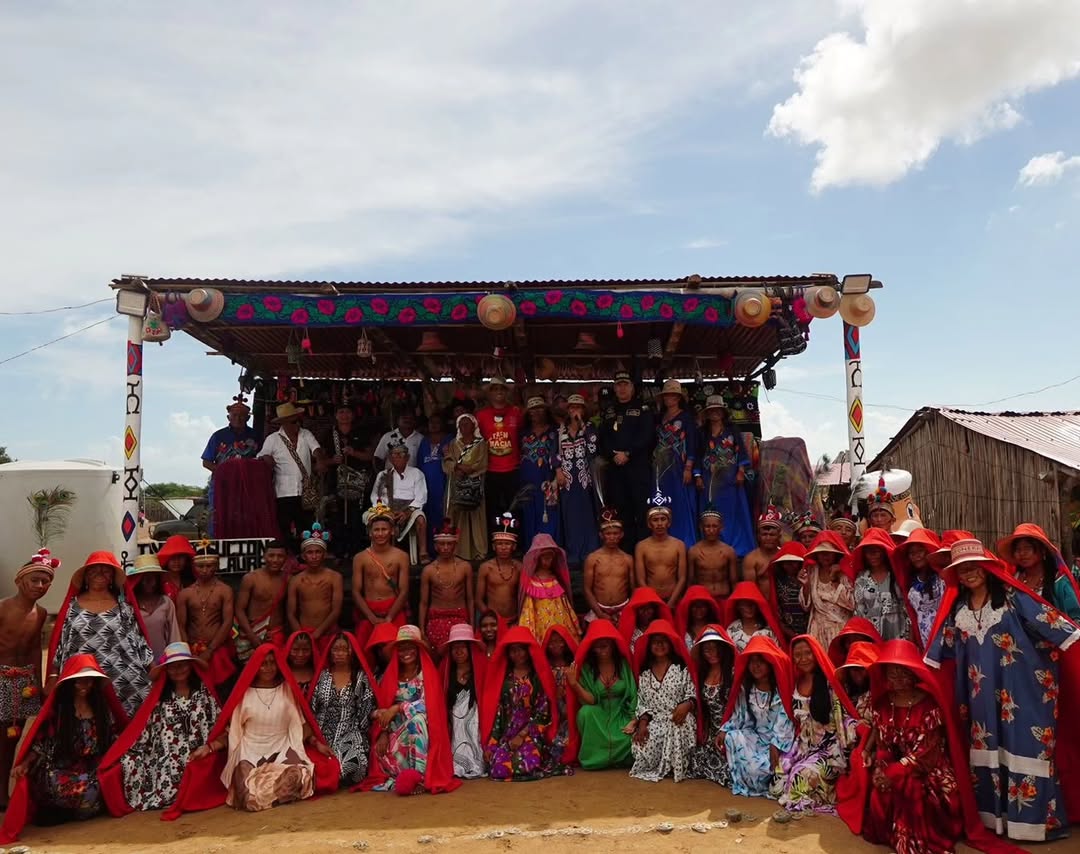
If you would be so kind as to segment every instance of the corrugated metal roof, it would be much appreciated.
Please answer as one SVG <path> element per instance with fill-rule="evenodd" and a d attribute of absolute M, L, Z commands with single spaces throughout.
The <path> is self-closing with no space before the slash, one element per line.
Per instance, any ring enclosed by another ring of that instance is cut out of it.
<path fill-rule="evenodd" d="M 851 467 L 849 462 L 832 462 L 825 470 L 820 472 L 816 478 L 816 483 L 821 486 L 837 486 L 850 483 L 851 477 Z"/>
<path fill-rule="evenodd" d="M 971 412 L 956 409 L 940 408 L 938 412 L 944 417 L 966 428 L 987 436 L 1027 450 L 1080 471 L 1080 411 L 1048 412 L 1011 412 L 993 413 Z"/>

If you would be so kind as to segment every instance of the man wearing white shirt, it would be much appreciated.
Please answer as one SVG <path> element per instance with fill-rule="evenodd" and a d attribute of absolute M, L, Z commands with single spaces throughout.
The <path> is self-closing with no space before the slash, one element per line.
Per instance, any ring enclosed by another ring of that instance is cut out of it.
<path fill-rule="evenodd" d="M 377 474 L 371 494 L 372 507 L 380 504 L 388 506 L 394 514 L 398 542 L 403 542 L 414 525 L 416 530 L 420 561 L 425 564 L 428 560 L 426 529 L 427 521 L 422 509 L 427 500 L 427 486 L 423 473 L 418 469 L 408 465 L 410 454 L 408 448 L 403 444 L 392 445 L 389 451 L 390 467 Z M 365 517 L 365 523 L 373 511 L 369 510 Z"/>
<path fill-rule="evenodd" d="M 311 484 L 317 491 L 317 481 L 314 477 L 316 467 L 321 468 L 324 455 L 314 435 L 299 424 L 304 411 L 289 402 L 277 407 L 274 423 L 279 425 L 279 430 L 266 437 L 258 456 L 272 468 L 279 530 L 280 535 L 296 553 L 302 531 L 309 530 L 315 518 L 315 507 L 304 507 L 303 497 L 305 484 Z"/>
<path fill-rule="evenodd" d="M 390 469 L 389 451 L 393 446 L 401 444 L 406 446 L 409 453 L 408 466 L 416 468 L 420 445 L 423 439 L 422 434 L 415 430 L 415 415 L 410 411 L 402 411 L 398 418 L 398 426 L 384 434 L 379 441 L 373 454 L 375 470 Z"/>

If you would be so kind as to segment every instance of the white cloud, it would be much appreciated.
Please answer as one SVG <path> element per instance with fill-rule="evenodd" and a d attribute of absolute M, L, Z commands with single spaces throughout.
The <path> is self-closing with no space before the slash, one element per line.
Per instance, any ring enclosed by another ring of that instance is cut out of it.
<path fill-rule="evenodd" d="M 727 241 L 723 239 L 705 237 L 701 237 L 685 242 L 682 248 L 689 250 L 705 250 L 719 248 L 723 247 L 727 245 Z"/>
<path fill-rule="evenodd" d="M 775 107 L 767 131 L 819 149 L 810 187 L 815 191 L 853 184 L 884 186 L 923 166 L 945 140 L 967 145 L 990 133 L 1013 127 L 1022 119 L 1014 104 L 1026 94 L 1044 89 L 1080 74 L 1080 4 L 1055 0 L 903 0 L 851 0 L 846 5 L 857 11 L 863 31 L 860 37 L 838 31 L 822 39 L 794 72 L 798 92 Z"/>
<path fill-rule="evenodd" d="M 1057 182 L 1063 178 L 1066 172 L 1073 169 L 1080 168 L 1080 155 L 1067 157 L 1063 151 L 1056 152 L 1033 156 L 1019 172 L 1018 183 L 1023 186 L 1049 185 Z"/>

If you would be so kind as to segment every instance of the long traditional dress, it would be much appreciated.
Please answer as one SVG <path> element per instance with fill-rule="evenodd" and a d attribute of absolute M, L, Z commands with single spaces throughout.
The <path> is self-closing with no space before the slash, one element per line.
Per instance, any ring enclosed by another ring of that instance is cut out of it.
<path fill-rule="evenodd" d="M 726 682 L 717 685 L 703 684 L 701 690 L 701 701 L 702 713 L 706 720 L 704 741 L 692 749 L 687 776 L 700 779 L 707 779 L 726 787 L 731 787 L 732 774 L 726 756 L 721 747 L 723 743 L 721 725 L 729 694 L 729 686 Z"/>
<path fill-rule="evenodd" d="M 454 473 L 455 466 L 459 464 L 477 468 L 468 478 L 478 477 L 482 484 L 488 464 L 488 443 L 478 436 L 467 446 L 458 435 L 445 448 L 443 462 L 443 469 L 447 476 L 446 487 L 446 513 L 460 533 L 456 555 L 465 560 L 479 560 L 486 556 L 489 548 L 486 503 L 482 498 L 476 507 L 465 507 L 455 503 L 455 484 L 461 476 Z"/>
<path fill-rule="evenodd" d="M 220 780 L 227 788 L 226 803 L 253 812 L 269 809 L 276 804 L 305 799 L 313 795 L 314 767 L 304 748 L 304 718 L 288 685 L 283 682 L 274 688 L 249 687 L 233 711 L 228 732 L 228 757 Z M 243 781 L 242 802 L 237 804 L 233 775 L 242 762 L 251 765 Z"/>
<path fill-rule="evenodd" d="M 898 582 L 890 572 L 883 581 L 879 582 L 874 579 L 869 569 L 865 569 L 855 578 L 854 587 L 855 615 L 868 619 L 880 633 L 884 641 L 910 638 L 910 623 L 903 593 Z M 893 590 L 894 585 L 896 589 L 895 596 Z"/>
<path fill-rule="evenodd" d="M 791 748 L 781 754 L 778 769 L 770 788 L 769 796 L 778 799 L 783 808 L 793 811 L 813 811 L 833 813 L 836 800 L 835 782 L 848 768 L 848 756 L 856 741 L 856 721 L 848 715 L 836 693 L 830 688 L 831 714 L 828 724 L 821 724 L 812 717 L 810 709 L 810 698 L 802 696 L 796 689 L 793 695 L 793 705 L 795 737 Z"/>
<path fill-rule="evenodd" d="M 696 741 L 696 721 L 694 711 L 690 712 L 681 725 L 676 725 L 671 718 L 676 705 L 696 701 L 696 691 L 690 671 L 679 662 L 671 662 L 662 680 L 657 680 L 651 669 L 646 669 L 639 678 L 636 716 L 640 719 L 644 715 L 650 715 L 647 740 L 642 746 L 632 742 L 633 765 L 630 772 L 632 777 L 656 783 L 671 773 L 676 783 L 688 776 L 689 757 Z"/>
<path fill-rule="evenodd" d="M 539 534 L 533 541 L 524 558 L 519 585 L 519 625 L 530 629 L 538 643 L 542 643 L 551 627 L 557 624 L 565 627 L 575 640 L 580 638 L 579 622 L 571 604 L 571 586 L 565 553 L 548 534 Z M 552 578 L 537 577 L 536 572 L 540 554 L 547 549 L 556 549 L 556 560 Z"/>
<path fill-rule="evenodd" d="M 727 626 L 727 632 L 736 646 L 738 652 L 742 652 L 746 647 L 752 637 L 761 636 L 780 644 L 780 642 L 770 627 L 762 621 L 759 628 L 752 632 L 748 632 L 744 629 L 742 620 L 736 620 Z"/>
<path fill-rule="evenodd" d="M 552 744 L 547 733 L 552 721 L 551 704 L 536 673 L 520 679 L 508 669 L 504 680 L 494 723 L 487 741 L 490 760 L 489 777 L 498 780 L 535 780 L 552 774 Z M 516 748 L 509 743 L 516 737 L 522 737 L 522 743 Z"/>
<path fill-rule="evenodd" d="M 631 737 L 622 731 L 635 716 L 637 704 L 637 686 L 628 662 L 622 659 L 616 669 L 616 679 L 610 684 L 605 684 L 591 666 L 582 667 L 579 674 L 580 685 L 597 700 L 594 705 L 580 704 L 577 714 L 577 723 L 580 737 L 579 760 L 582 769 L 597 770 L 628 765 L 632 761 Z"/>
<path fill-rule="evenodd" d="M 778 571 L 772 573 L 772 580 L 770 588 L 772 598 L 774 599 L 777 615 L 783 628 L 793 636 L 808 633 L 810 616 L 808 610 L 800 601 L 800 594 L 802 590 L 802 585 L 797 576 L 790 576 L 786 572 Z"/>
<path fill-rule="evenodd" d="M 771 796 L 768 790 L 774 776 L 770 747 L 775 747 L 781 755 L 790 749 L 794 741 L 794 726 L 778 691 L 763 691 L 751 686 L 748 691 L 739 688 L 731 715 L 722 727 L 725 737 L 725 745 L 731 776 L 731 789 L 733 794 L 747 796 Z"/>
<path fill-rule="evenodd" d="M 453 756 L 454 776 L 466 779 L 474 779 L 484 776 L 486 772 L 479 731 L 479 702 L 472 692 L 462 691 L 456 695 L 451 711 L 450 733 Z"/>
<path fill-rule="evenodd" d="M 855 605 L 852 582 L 844 575 L 840 574 L 837 583 L 821 579 L 819 570 L 812 567 L 809 591 L 804 587 L 800 592 L 800 603 L 810 612 L 809 631 L 826 650 L 853 614 Z"/>
<path fill-rule="evenodd" d="M 405 770 L 415 770 L 422 778 L 426 776 L 429 747 L 428 714 L 422 669 L 412 678 L 398 683 L 393 703 L 401 707 L 386 729 L 388 736 L 387 750 L 385 754 L 376 754 L 379 764 L 388 779 L 373 788 L 377 791 L 392 791 L 397 777 Z"/>
<path fill-rule="evenodd" d="M 686 485 L 683 481 L 686 462 L 694 463 L 697 457 L 698 432 L 692 416 L 684 411 L 680 411 L 675 414 L 662 416 L 656 426 L 657 441 L 654 453 L 654 464 L 658 491 L 672 500 L 670 506 L 672 514 L 670 534 L 689 546 L 697 540 L 696 531 L 698 511 L 697 491 L 693 483 Z"/>
<path fill-rule="evenodd" d="M 1056 610 L 1010 585 L 1000 609 L 988 600 L 981 609 L 973 610 L 964 602 L 950 612 L 927 651 L 926 662 L 935 668 L 948 659 L 956 661 L 956 697 L 970 733 L 970 758 L 977 804 L 984 825 L 1017 840 L 1041 841 L 1062 835 L 1067 822 L 1061 785 L 1052 761 L 1058 733 L 1058 675 L 1057 650 L 1064 651 L 1080 639 L 1080 630 Z"/>
<path fill-rule="evenodd" d="M 521 436 L 521 460 L 519 472 L 521 486 L 531 486 L 530 497 L 522 509 L 522 529 L 525 542 L 530 542 L 538 533 L 545 533 L 560 542 L 560 514 L 557 502 L 558 491 L 555 482 L 555 474 L 559 465 L 559 441 L 557 432 L 552 428 L 546 428 L 538 435 L 528 428 Z"/>
<path fill-rule="evenodd" d="M 125 712 L 131 716 L 147 696 L 150 686 L 149 669 L 153 660 L 151 649 L 143 635 L 132 607 L 121 592 L 117 605 L 104 612 L 96 613 L 83 609 L 76 597 L 72 597 L 64 621 L 56 651 L 54 670 L 60 670 L 69 657 L 83 652 L 94 655 L 103 672 L 110 678 Z"/>
<path fill-rule="evenodd" d="M 926 582 L 921 581 L 915 576 L 908 594 L 908 601 L 916 616 L 920 641 L 924 646 L 929 643 L 933 626 L 945 592 L 945 581 L 935 572 L 931 571 L 930 575 Z"/>
<path fill-rule="evenodd" d="M 200 685 L 185 698 L 175 695 L 160 701 L 150 714 L 144 729 L 133 745 L 120 759 L 125 800 L 134 810 L 159 810 L 171 806 L 176 799 L 180 784 L 191 753 L 208 741 L 210 733 L 221 711 L 218 702 L 204 686 Z"/>
<path fill-rule="evenodd" d="M 451 437 L 445 437 L 435 443 L 426 435 L 420 442 L 416 464 L 423 474 L 427 485 L 427 500 L 424 506 L 424 512 L 427 519 L 428 547 L 433 550 L 433 533 L 438 531 L 442 525 L 445 509 L 446 487 L 448 477 L 443 465 L 445 452 L 451 441 Z"/>
<path fill-rule="evenodd" d="M 310 705 L 319 727 L 340 763 L 342 785 L 357 784 L 366 777 L 368 769 L 369 735 L 372 713 L 375 708 L 374 692 L 366 674 L 359 668 L 351 683 L 340 690 L 335 686 L 332 673 L 328 670 L 322 671 L 311 693 Z"/>
<path fill-rule="evenodd" d="M 947 733 L 941 710 L 929 695 L 910 708 L 896 708 L 885 698 L 873 711 L 873 724 L 877 733 L 877 750 L 875 762 L 881 766 L 891 783 L 891 788 L 883 791 L 873 787 L 862 832 L 868 841 L 888 846 L 899 854 L 949 854 L 955 850 L 955 843 L 964 833 L 963 815 L 958 784 L 945 744 Z"/>
<path fill-rule="evenodd" d="M 737 483 L 737 477 L 740 467 L 750 467 L 750 460 L 740 435 L 726 426 L 718 435 L 712 435 L 708 424 L 700 437 L 700 456 L 698 469 L 703 479 L 704 487 L 702 497 L 722 514 L 724 522 L 721 539 L 735 550 L 740 559 L 756 548 L 753 523 L 750 511 L 749 501 L 745 487 Z"/>
<path fill-rule="evenodd" d="M 583 566 L 587 556 L 600 546 L 595 521 L 599 502 L 597 496 L 592 465 L 598 451 L 598 441 L 596 429 L 591 423 L 585 423 L 574 436 L 565 424 L 558 430 L 559 453 L 562 470 L 566 476 L 566 485 L 559 490 L 559 508 L 561 515 L 561 530 L 569 565 L 575 568 Z"/>
<path fill-rule="evenodd" d="M 77 727 L 75 735 L 73 756 L 61 756 L 55 736 L 47 735 L 38 739 L 30 749 L 37 756 L 29 774 L 32 799 L 40 806 L 39 818 L 86 820 L 100 813 L 103 805 L 97 771 L 99 760 L 117 733 L 113 731 L 100 733 L 94 719 L 76 719 Z"/>

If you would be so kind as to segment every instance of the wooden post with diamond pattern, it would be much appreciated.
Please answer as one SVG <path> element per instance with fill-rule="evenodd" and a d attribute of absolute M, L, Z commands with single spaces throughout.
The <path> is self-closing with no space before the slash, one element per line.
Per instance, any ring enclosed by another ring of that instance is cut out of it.
<path fill-rule="evenodd" d="M 846 369 L 847 429 L 848 427 L 850 482 L 853 488 L 865 472 L 867 462 L 864 429 L 864 409 L 862 393 L 863 385 L 862 377 L 860 332 L 859 328 L 844 322 L 843 329 Z"/>
<path fill-rule="evenodd" d="M 124 464 L 122 483 L 121 541 L 123 545 L 119 558 L 125 569 L 131 565 L 138 553 L 138 539 L 142 473 L 141 468 L 141 428 L 143 397 L 143 347 L 142 338 L 143 318 L 129 315 L 126 355 L 125 427 L 123 444 Z"/>

